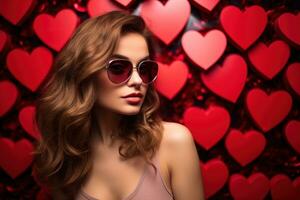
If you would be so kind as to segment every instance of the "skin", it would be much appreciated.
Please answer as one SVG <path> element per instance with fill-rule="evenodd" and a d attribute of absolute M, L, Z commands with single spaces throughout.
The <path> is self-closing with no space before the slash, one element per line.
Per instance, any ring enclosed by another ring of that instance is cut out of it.
<path fill-rule="evenodd" d="M 133 192 L 145 166 L 145 161 L 141 158 L 135 158 L 124 161 L 120 159 L 118 148 L 120 144 L 116 141 L 110 141 L 109 135 L 117 125 L 119 119 L 124 115 L 135 115 L 140 111 L 143 101 L 137 105 L 131 105 L 120 97 L 133 92 L 141 92 L 145 97 L 148 86 L 143 83 L 135 69 L 130 79 L 125 83 L 121 85 L 116 85 L 109 80 L 105 70 L 101 70 L 98 75 L 97 85 L 98 89 L 98 97 L 97 101 L 99 112 L 98 122 L 102 132 L 104 134 L 102 140 L 95 142 L 95 158 L 92 172 L 87 180 L 82 186 L 82 190 L 91 197 L 98 199 L 112 200 L 123 199 Z M 185 126 L 178 123 L 163 121 L 164 130 L 162 141 L 158 153 L 161 174 L 166 187 L 173 192 L 174 199 L 179 200 L 199 200 L 204 199 L 202 181 L 197 150 L 191 133 Z M 135 67 L 140 60 L 149 54 L 148 49 L 145 39 L 140 35 L 135 33 L 131 33 L 126 35 L 122 36 L 115 53 L 128 57 Z M 117 172 L 123 172 L 121 177 Z"/>

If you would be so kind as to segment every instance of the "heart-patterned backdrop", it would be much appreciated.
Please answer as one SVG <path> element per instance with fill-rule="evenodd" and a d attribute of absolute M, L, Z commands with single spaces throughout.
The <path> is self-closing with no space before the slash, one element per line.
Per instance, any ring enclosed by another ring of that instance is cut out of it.
<path fill-rule="evenodd" d="M 142 16 L 156 41 L 156 59 L 159 63 L 159 74 L 155 84 L 161 99 L 160 111 L 164 120 L 178 122 L 187 126 L 193 135 L 199 156 L 206 199 L 233 199 L 242 200 L 272 199 L 293 200 L 300 199 L 300 23 L 300 5 L 299 0 L 128 0 L 0 0 L 0 50 L 1 54 L 0 81 L 0 199 L 47 199 L 46 189 L 41 186 L 31 171 L 33 144 L 40 139 L 41 135 L 32 121 L 35 111 L 35 100 L 38 96 L 42 84 L 49 73 L 54 59 L 79 24 L 86 19 L 113 10 L 122 10 Z"/>

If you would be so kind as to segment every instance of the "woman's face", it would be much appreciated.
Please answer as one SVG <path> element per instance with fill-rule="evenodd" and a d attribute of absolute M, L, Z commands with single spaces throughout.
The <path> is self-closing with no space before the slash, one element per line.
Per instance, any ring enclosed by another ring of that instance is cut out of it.
<path fill-rule="evenodd" d="M 107 70 L 100 70 L 97 76 L 97 82 L 96 84 L 98 89 L 97 94 L 97 104 L 101 107 L 115 112 L 120 114 L 127 115 L 133 115 L 138 114 L 144 100 L 147 90 L 148 86 L 143 83 L 141 78 L 138 74 L 136 68 L 137 64 L 144 58 L 149 56 L 148 47 L 145 39 L 142 35 L 135 33 L 129 33 L 122 36 L 116 49 L 114 53 L 111 58 L 121 58 L 120 55 L 127 59 L 131 61 L 134 67 L 132 74 L 128 81 L 122 84 L 118 85 L 110 81 L 107 75 Z M 132 93 L 141 93 L 143 96 L 139 102 L 134 102 L 137 98 L 125 98 L 123 97 Z"/>

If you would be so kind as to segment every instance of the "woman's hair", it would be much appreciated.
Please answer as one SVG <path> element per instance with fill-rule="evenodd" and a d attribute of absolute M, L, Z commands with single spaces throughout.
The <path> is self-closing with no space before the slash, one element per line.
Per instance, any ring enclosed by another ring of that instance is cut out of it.
<path fill-rule="evenodd" d="M 37 142 L 34 153 L 33 171 L 38 180 L 48 188 L 57 199 L 72 199 L 91 170 L 92 164 L 92 142 L 94 137 L 102 134 L 95 119 L 96 94 L 95 78 L 98 71 L 106 66 L 105 64 L 116 48 L 121 36 L 127 33 L 139 33 L 146 39 L 150 56 L 154 59 L 154 41 L 142 18 L 138 16 L 119 11 L 113 11 L 103 15 L 91 18 L 83 21 L 57 56 L 49 77 L 41 90 L 41 94 L 36 103 L 36 114 L 35 118 L 37 126 L 42 135 L 41 139 Z M 140 155 L 156 169 L 151 160 L 159 146 L 161 142 L 163 129 L 162 120 L 158 113 L 159 103 L 159 97 L 152 83 L 150 84 L 143 104 L 139 113 L 135 115 L 123 117 L 118 128 L 118 131 L 110 136 L 123 142 L 119 149 L 119 153 L 125 160 Z"/>

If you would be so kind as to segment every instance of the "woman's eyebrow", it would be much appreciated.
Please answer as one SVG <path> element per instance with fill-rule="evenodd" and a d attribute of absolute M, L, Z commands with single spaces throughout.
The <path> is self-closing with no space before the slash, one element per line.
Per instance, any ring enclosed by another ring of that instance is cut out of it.
<path fill-rule="evenodd" d="M 112 58 L 119 58 L 131 60 L 129 58 L 123 55 L 118 54 L 114 54 L 113 53 Z M 147 56 L 146 56 L 143 58 L 138 61 L 141 61 L 147 59 L 151 58 L 150 57 L 149 55 Z"/>

